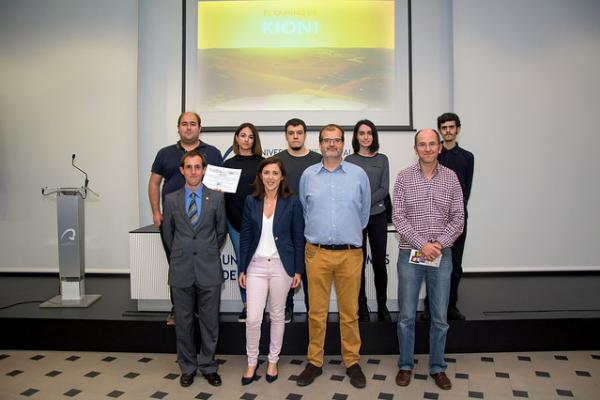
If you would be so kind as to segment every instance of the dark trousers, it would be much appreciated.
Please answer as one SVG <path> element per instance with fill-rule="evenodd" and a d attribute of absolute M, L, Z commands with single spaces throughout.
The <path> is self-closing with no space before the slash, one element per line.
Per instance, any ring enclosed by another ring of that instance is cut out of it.
<path fill-rule="evenodd" d="M 462 264 L 463 253 L 464 249 L 467 231 L 467 221 L 465 220 L 464 228 L 462 233 L 456 240 L 451 248 L 452 252 L 452 264 L 451 283 L 449 301 L 449 306 L 456 307 L 458 299 L 458 288 L 463 273 Z"/>
<path fill-rule="evenodd" d="M 164 240 L 163 225 L 161 224 L 159 228 L 159 229 L 161 240 L 168 264 L 170 261 L 170 252 L 166 245 L 165 241 Z M 174 314 L 173 294 L 171 288 L 169 288 L 169 290 L 170 300 L 172 305 L 171 310 L 171 314 L 175 315 Z"/>
<path fill-rule="evenodd" d="M 467 220 L 465 219 L 463 232 L 456 240 L 451 248 L 452 254 L 452 266 L 450 290 L 448 306 L 456 308 L 458 299 L 458 289 L 463 272 L 462 265 L 462 261 L 466 237 L 467 231 Z M 428 302 L 427 297 L 424 299 L 425 309 L 428 310 Z"/>
<path fill-rule="evenodd" d="M 365 272 L 367 257 L 367 236 L 371 251 L 371 261 L 374 273 L 374 281 L 376 292 L 378 307 L 385 304 L 387 300 L 387 274 L 386 263 L 387 241 L 387 224 L 386 213 L 383 212 L 378 214 L 370 216 L 367 226 L 363 231 L 363 258 L 362 275 L 359 296 L 359 304 L 366 304 L 367 300 L 365 290 Z"/>
<path fill-rule="evenodd" d="M 307 275 L 306 273 L 302 275 L 302 286 L 304 293 L 304 300 L 307 313 L 308 313 L 309 308 L 308 297 L 308 282 Z M 294 297 L 295 289 L 291 288 L 288 293 L 286 300 L 286 310 L 289 310 L 293 312 L 294 306 L 293 295 Z"/>
<path fill-rule="evenodd" d="M 204 287 L 194 286 L 184 288 L 172 287 L 173 302 L 177 309 L 177 315 L 175 321 L 175 326 L 177 350 L 177 359 L 182 373 L 195 373 L 198 368 L 205 374 L 216 372 L 219 365 L 214 358 L 219 332 L 219 312 L 221 293 L 221 285 Z M 200 348 L 198 349 L 195 340 L 196 327 L 194 321 L 194 315 L 197 311 L 198 317 L 198 327 L 200 334 Z"/>

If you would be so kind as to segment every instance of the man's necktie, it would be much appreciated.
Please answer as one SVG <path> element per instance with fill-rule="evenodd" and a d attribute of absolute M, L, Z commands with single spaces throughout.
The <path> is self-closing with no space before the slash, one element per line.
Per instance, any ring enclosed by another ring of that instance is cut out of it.
<path fill-rule="evenodd" d="M 196 197 L 196 193 L 192 192 L 190 195 L 191 200 L 187 211 L 187 214 L 190 220 L 193 227 L 196 228 L 199 222 L 200 215 L 199 214 L 195 199 Z"/>

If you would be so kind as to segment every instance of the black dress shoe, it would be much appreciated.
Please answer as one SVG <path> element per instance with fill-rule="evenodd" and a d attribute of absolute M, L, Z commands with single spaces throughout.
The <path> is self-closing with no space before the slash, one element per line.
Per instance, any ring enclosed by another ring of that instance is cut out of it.
<path fill-rule="evenodd" d="M 360 365 L 357 363 L 347 368 L 346 373 L 350 378 L 350 382 L 354 387 L 359 388 L 366 388 L 366 378 L 364 374 L 361 369 Z"/>
<path fill-rule="evenodd" d="M 447 315 L 447 319 L 450 320 L 465 320 L 465 316 L 454 306 L 450 306 L 448 309 Z"/>
<path fill-rule="evenodd" d="M 314 381 L 316 377 L 320 376 L 322 373 L 322 367 L 317 367 L 310 363 L 306 363 L 308 364 L 299 376 L 297 380 L 297 386 L 306 386 L 310 385 Z"/>
<path fill-rule="evenodd" d="M 383 305 L 378 307 L 377 315 L 378 317 L 378 321 L 382 322 L 387 321 L 391 321 L 391 316 L 389 311 L 385 305 Z"/>
<path fill-rule="evenodd" d="M 183 373 L 180 377 L 180 385 L 183 387 L 189 387 L 193 383 L 195 375 L 195 373 Z"/>
<path fill-rule="evenodd" d="M 214 372 L 206 374 L 203 374 L 203 377 L 207 380 L 210 385 L 215 386 L 221 386 L 222 382 L 221 378 L 218 373 Z"/>

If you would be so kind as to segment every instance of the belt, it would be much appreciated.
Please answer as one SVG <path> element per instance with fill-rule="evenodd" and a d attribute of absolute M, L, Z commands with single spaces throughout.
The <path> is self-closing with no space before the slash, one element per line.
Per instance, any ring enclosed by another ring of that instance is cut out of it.
<path fill-rule="evenodd" d="M 343 250 L 360 249 L 363 247 L 361 246 L 356 246 L 349 244 L 339 244 L 325 245 L 321 244 L 311 243 L 313 245 L 318 247 L 322 249 L 331 250 Z"/>

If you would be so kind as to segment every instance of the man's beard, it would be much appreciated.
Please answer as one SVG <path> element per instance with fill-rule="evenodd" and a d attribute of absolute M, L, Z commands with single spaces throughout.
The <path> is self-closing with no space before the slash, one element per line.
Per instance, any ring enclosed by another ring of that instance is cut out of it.
<path fill-rule="evenodd" d="M 294 151 L 298 151 L 302 149 L 303 147 L 303 145 L 299 145 L 301 146 L 290 146 L 290 148 Z"/>

